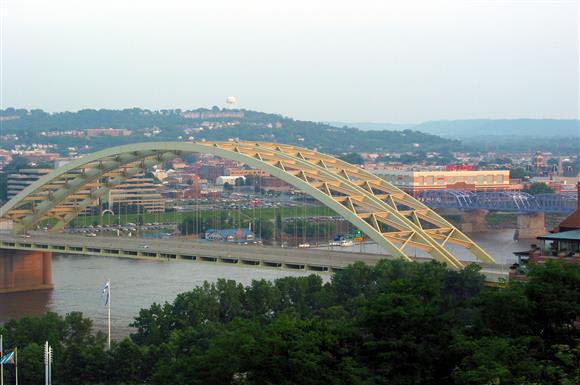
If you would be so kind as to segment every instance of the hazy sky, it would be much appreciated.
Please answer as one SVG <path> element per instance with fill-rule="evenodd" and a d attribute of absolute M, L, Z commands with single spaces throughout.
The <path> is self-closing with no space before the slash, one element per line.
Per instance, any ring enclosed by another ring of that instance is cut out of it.
<path fill-rule="evenodd" d="M 301 119 L 390 122 L 416 122 L 435 119 L 540 117 L 577 118 L 579 114 L 579 1 L 469 0 L 326 1 L 306 0 L 162 0 L 156 1 L 98 0 L 1 0 L 2 63 L 1 76 L 2 107 L 42 108 L 49 111 L 76 110 L 83 108 L 191 108 L 224 104 L 227 95 L 237 96 L 239 107 L 283 114 Z"/>

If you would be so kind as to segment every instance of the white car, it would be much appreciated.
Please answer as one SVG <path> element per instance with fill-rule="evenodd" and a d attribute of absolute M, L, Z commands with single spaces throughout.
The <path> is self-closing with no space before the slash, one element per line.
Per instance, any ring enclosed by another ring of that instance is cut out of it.
<path fill-rule="evenodd" d="M 310 246 L 310 244 L 308 243 L 302 243 L 297 246 L 300 248 L 309 248 Z"/>
<path fill-rule="evenodd" d="M 84 236 L 89 237 L 95 237 L 98 235 L 95 233 L 88 233 Z"/>

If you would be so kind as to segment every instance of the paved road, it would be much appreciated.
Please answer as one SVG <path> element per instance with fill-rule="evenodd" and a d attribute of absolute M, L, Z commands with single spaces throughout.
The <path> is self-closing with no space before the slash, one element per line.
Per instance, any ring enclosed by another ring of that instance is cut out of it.
<path fill-rule="evenodd" d="M 137 257 L 146 257 L 152 254 L 168 255 L 179 258 L 202 257 L 241 259 L 248 261 L 264 261 L 280 263 L 302 264 L 335 267 L 344 267 L 356 261 L 362 261 L 373 264 L 386 256 L 369 253 L 359 253 L 309 249 L 283 248 L 259 245 L 241 245 L 207 241 L 151 239 L 143 239 L 123 237 L 86 237 L 77 235 L 40 233 L 33 233 L 30 238 L 12 235 L 4 232 L 0 232 L 0 242 L 37 245 L 50 245 L 52 251 L 59 252 L 52 247 L 64 246 L 68 248 L 81 247 L 88 253 L 95 254 L 89 250 L 94 249 L 104 250 L 101 254 L 114 254 L 107 251 L 119 250 L 126 253 L 118 256 L 134 256 L 130 253 L 138 253 Z"/>
<path fill-rule="evenodd" d="M 187 259 L 204 262 L 217 262 L 233 264 L 320 271 L 331 271 L 345 267 L 357 261 L 361 261 L 371 265 L 384 258 L 388 258 L 388 255 L 330 250 L 285 248 L 260 245 L 241 245 L 216 242 L 188 240 L 144 239 L 121 237 L 88 237 L 67 234 L 35 233 L 29 238 L 12 235 L 6 232 L 0 232 L 0 247 L 20 249 L 41 249 L 66 254 L 83 254 L 137 258 L 164 258 Z M 505 277 L 507 269 L 501 265 L 482 265 L 483 272 L 492 281 L 496 281 L 500 277 Z M 417 258 L 420 262 L 429 260 Z"/>

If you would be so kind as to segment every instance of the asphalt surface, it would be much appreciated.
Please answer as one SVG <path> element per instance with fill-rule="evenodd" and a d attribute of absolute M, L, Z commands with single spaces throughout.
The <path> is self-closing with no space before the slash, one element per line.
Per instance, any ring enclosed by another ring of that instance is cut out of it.
<path fill-rule="evenodd" d="M 41 232 L 34 232 L 28 237 L 13 235 L 7 232 L 0 232 L 0 247 L 11 249 L 10 242 L 15 244 L 14 248 L 22 249 L 22 245 L 31 245 L 30 249 L 48 249 L 54 253 L 71 254 L 85 254 L 137 258 L 161 258 L 194 259 L 198 261 L 217 262 L 298 269 L 327 270 L 342 268 L 359 261 L 372 265 L 389 256 L 381 254 L 338 251 L 303 248 L 284 248 L 250 244 L 246 245 L 207 241 L 168 239 L 148 239 L 125 237 L 90 237 L 60 233 L 56 234 Z M 507 276 L 508 266 L 481 264 L 483 272 L 491 282 Z M 71 248 L 77 248 L 83 250 L 71 250 Z M 419 262 L 428 261 L 420 258 Z"/>

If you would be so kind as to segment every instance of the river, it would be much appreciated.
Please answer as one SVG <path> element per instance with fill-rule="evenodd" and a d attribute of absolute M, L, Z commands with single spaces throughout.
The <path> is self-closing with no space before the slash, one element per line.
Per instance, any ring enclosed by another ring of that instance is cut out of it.
<path fill-rule="evenodd" d="M 0 295 L 0 323 L 26 316 L 40 315 L 48 311 L 64 314 L 77 310 L 93 320 L 96 329 L 106 330 L 107 311 L 101 296 L 101 289 L 107 279 L 111 279 L 112 334 L 115 339 L 128 335 L 131 331 L 130 324 L 141 308 L 146 308 L 155 302 L 160 303 L 173 300 L 177 294 L 189 290 L 205 281 L 215 282 L 219 278 L 233 279 L 243 284 L 248 284 L 255 279 L 273 280 L 282 277 L 310 274 L 290 271 L 249 267 L 242 267 L 185 261 L 143 260 L 89 256 L 70 256 L 54 255 L 53 260 L 53 272 L 54 290 L 6 294 Z M 513 251 L 527 249 L 532 240 L 522 240 L 518 243 L 513 241 L 513 230 L 502 230 L 473 234 L 470 236 L 499 262 L 505 263 L 513 260 Z M 373 252 L 373 245 L 366 245 L 365 252 Z M 331 276 L 327 273 L 323 273 L 323 277 L 326 281 Z"/>

